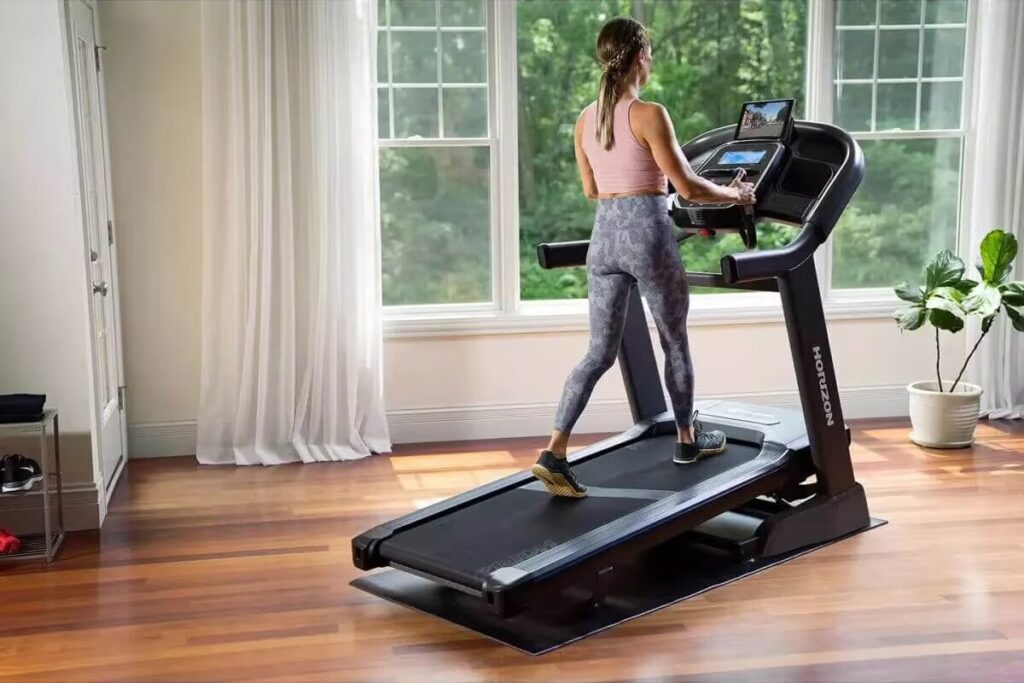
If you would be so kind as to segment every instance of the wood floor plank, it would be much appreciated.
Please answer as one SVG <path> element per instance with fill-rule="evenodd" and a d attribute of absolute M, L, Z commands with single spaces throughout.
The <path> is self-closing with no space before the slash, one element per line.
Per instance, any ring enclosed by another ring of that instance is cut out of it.
<path fill-rule="evenodd" d="M 895 419 L 854 423 L 854 460 L 874 513 L 891 524 L 538 658 L 530 658 L 462 630 L 351 589 L 347 582 L 359 575 L 350 562 L 351 537 L 376 524 L 529 466 L 542 438 L 401 446 L 394 456 L 340 463 L 259 468 L 207 468 L 187 457 L 130 462 L 102 532 L 71 535 L 61 560 L 54 565 L 0 565 L 0 681 L 332 681 L 676 681 L 724 683 L 911 681 L 1024 683 L 1024 425 L 1003 421 L 983 422 L 973 448 L 955 451 L 917 448 L 907 440 L 908 425 Z M 576 448 L 601 438 L 589 435 L 573 441 Z"/>

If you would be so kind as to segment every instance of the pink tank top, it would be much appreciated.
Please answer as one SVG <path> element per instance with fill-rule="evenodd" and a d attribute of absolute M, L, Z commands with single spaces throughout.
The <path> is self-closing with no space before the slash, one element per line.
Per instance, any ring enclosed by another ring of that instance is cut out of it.
<path fill-rule="evenodd" d="M 605 150 L 596 137 L 596 103 L 592 103 L 583 110 L 583 150 L 593 170 L 598 190 L 601 194 L 619 194 L 645 189 L 660 189 L 667 192 L 666 177 L 655 161 L 650 150 L 634 137 L 629 121 L 629 110 L 636 98 L 623 98 L 615 106 L 613 126 L 614 130 L 614 142 L 610 150 Z"/>

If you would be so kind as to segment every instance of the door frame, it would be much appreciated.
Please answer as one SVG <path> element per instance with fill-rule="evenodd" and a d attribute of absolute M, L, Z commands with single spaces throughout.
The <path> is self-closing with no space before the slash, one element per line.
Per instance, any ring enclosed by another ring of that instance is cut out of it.
<path fill-rule="evenodd" d="M 107 484 L 102 464 L 103 453 L 100 441 L 102 407 L 98 403 L 95 370 L 98 366 L 98 350 L 93 329 L 95 298 L 91 293 L 90 258 L 90 246 L 83 194 L 82 161 L 78 133 L 78 86 L 74 66 L 74 36 L 71 25 L 70 2 L 81 2 L 92 10 L 93 30 L 97 46 L 102 46 L 97 0 L 60 0 L 59 11 L 64 48 L 65 86 L 69 110 L 69 122 L 75 147 L 75 201 L 81 220 L 83 235 L 83 261 L 86 265 L 83 292 L 86 298 L 89 358 L 91 439 L 93 475 L 99 494 L 99 523 L 103 523 L 109 502 L 129 458 L 127 431 L 127 407 L 125 403 L 125 377 L 119 292 L 120 288 L 117 253 L 118 239 L 109 245 L 109 264 L 113 315 L 112 330 L 114 336 L 115 360 L 119 398 L 121 402 L 120 433 L 123 456 Z M 98 147 L 106 177 L 104 197 L 107 219 L 112 222 L 114 235 L 117 231 L 114 209 L 103 59 L 101 48 L 98 56 L 100 67 L 97 74 L 97 89 L 100 139 Z"/>

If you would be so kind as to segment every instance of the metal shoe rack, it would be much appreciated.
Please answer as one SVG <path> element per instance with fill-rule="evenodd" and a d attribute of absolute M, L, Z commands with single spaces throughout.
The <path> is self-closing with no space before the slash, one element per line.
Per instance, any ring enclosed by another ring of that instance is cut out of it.
<path fill-rule="evenodd" d="M 48 562 L 53 562 L 60 550 L 65 537 L 60 457 L 59 420 L 57 410 L 45 410 L 41 420 L 34 422 L 0 424 L 0 440 L 37 433 L 39 438 L 39 462 L 43 479 L 25 491 L 0 493 L 0 510 L 7 507 L 10 497 L 38 496 L 41 491 L 43 506 L 43 533 L 20 535 L 21 545 L 19 552 L 12 554 L 0 554 L 0 562 L 44 559 Z M 53 467 L 49 466 L 52 454 Z M 0 527 L 4 526 L 0 516 Z"/>

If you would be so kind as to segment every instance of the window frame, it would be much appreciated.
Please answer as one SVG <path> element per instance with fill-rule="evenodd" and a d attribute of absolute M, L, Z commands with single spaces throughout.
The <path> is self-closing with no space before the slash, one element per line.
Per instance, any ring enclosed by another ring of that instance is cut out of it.
<path fill-rule="evenodd" d="M 902 81 L 916 83 L 950 81 L 962 81 L 960 128 L 904 131 L 877 131 L 850 133 L 857 141 L 959 138 L 961 142 L 957 227 L 954 242 L 958 254 L 964 254 L 964 219 L 966 203 L 965 191 L 970 184 L 969 174 L 973 168 L 972 160 L 968 158 L 971 146 L 968 142 L 972 131 L 971 112 L 976 6 L 976 0 L 967 0 L 967 17 L 962 24 L 891 25 L 908 31 L 911 25 L 919 31 L 919 74 L 915 79 L 836 79 L 835 74 L 835 45 L 837 0 L 811 0 L 809 34 L 812 38 L 807 63 L 820 65 L 808 78 L 808 119 L 833 122 L 834 88 L 838 81 L 849 82 L 881 83 Z M 815 256 L 819 274 L 819 283 L 827 309 L 861 310 L 876 317 L 886 317 L 899 302 L 891 287 L 851 288 L 834 287 L 832 283 L 834 242 L 830 240 L 826 249 L 819 249 Z M 926 27 L 964 27 L 965 35 L 963 74 L 958 78 L 922 78 L 923 35 Z M 873 30 L 876 34 L 890 24 L 877 24 L 856 30 Z M 921 101 L 919 88 L 916 107 L 916 120 L 920 123 Z M 876 36 L 874 70 L 877 76 L 878 60 L 878 41 Z M 877 89 L 873 89 L 872 120 L 874 124 L 876 113 L 875 101 Z M 876 0 L 876 20 L 880 15 L 881 0 Z"/>
<path fill-rule="evenodd" d="M 496 60 L 494 21 L 495 3 L 490 0 L 483 0 L 486 13 L 485 27 L 441 26 L 441 1 L 435 1 L 435 27 L 391 27 L 390 11 L 386 17 L 376 16 L 375 36 L 379 39 L 383 32 L 390 54 L 392 32 L 435 32 L 439 38 L 438 59 L 438 83 L 398 83 L 394 82 L 392 59 L 388 61 L 387 77 L 389 133 L 394 133 L 394 87 L 438 88 L 438 138 L 383 138 L 378 134 L 376 142 L 378 158 L 381 150 L 404 148 L 487 148 L 489 155 L 488 187 L 491 284 L 491 300 L 482 302 L 403 305 L 383 305 L 386 333 L 391 327 L 391 321 L 449 318 L 455 323 L 473 315 L 486 316 L 494 313 L 498 305 L 499 287 L 494 276 L 495 270 L 500 267 L 501 255 L 494 247 L 499 235 L 498 209 L 494 198 L 500 191 L 502 177 L 498 171 L 497 154 L 500 136 L 496 124 L 496 114 L 499 109 L 496 99 L 495 74 Z M 445 86 L 441 72 L 443 55 L 440 46 L 440 34 L 453 32 L 483 32 L 485 36 L 487 84 L 453 83 L 449 87 L 485 87 L 487 91 L 488 133 L 487 137 L 444 138 L 443 101 L 442 92 Z M 375 70 L 373 103 L 376 117 L 377 93 L 382 87 L 377 81 Z"/>
<path fill-rule="evenodd" d="M 383 319 L 386 338 L 488 335 L 492 334 L 583 331 L 589 327 L 586 300 L 521 301 L 520 297 L 518 151 L 518 85 L 517 2 L 486 0 L 489 137 L 485 138 L 453 139 L 378 140 L 378 147 L 427 146 L 488 146 L 492 157 L 489 171 L 492 301 L 479 303 L 383 306 Z M 807 120 L 832 121 L 836 0 L 808 0 L 808 35 L 805 82 Z M 972 82 L 977 2 L 967 0 L 964 67 L 960 130 L 943 131 L 891 131 L 854 134 L 857 140 L 957 137 L 961 138 L 961 175 L 956 244 L 959 253 L 963 254 L 963 218 L 973 162 L 970 156 Z M 826 316 L 830 319 L 887 319 L 898 302 L 890 287 L 849 289 L 832 287 L 832 241 L 814 254 Z M 689 320 L 690 326 L 772 323 L 784 322 L 780 299 L 772 293 L 741 292 L 733 294 L 696 296 L 692 299 Z"/>

